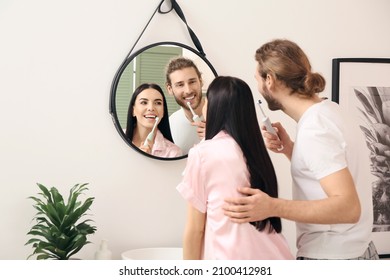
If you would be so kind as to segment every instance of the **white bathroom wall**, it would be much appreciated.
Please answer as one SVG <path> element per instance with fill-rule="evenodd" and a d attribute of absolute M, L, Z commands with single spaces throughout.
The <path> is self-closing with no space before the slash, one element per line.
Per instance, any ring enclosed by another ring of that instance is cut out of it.
<path fill-rule="evenodd" d="M 101 239 L 107 239 L 116 259 L 126 250 L 140 247 L 181 246 L 182 231 L 185 219 L 185 204 L 175 189 L 187 160 L 162 161 L 144 157 L 127 146 L 116 131 L 109 113 L 109 99 L 111 83 L 117 69 L 135 42 L 160 0 L 137 1 L 133 0 L 1 0 L 0 5 L 0 168 L 0 259 L 25 259 L 32 251 L 30 246 L 24 246 L 35 210 L 27 197 L 38 193 L 37 182 L 50 186 L 56 186 L 59 190 L 67 193 L 69 187 L 77 183 L 89 182 L 90 189 L 87 194 L 96 198 L 90 212 L 98 230 L 90 239 L 93 243 L 86 246 L 76 257 L 90 260 Z M 390 0 L 331 0 L 323 1 L 301 0 L 243 0 L 177 0 L 185 14 L 189 24 L 198 36 L 210 61 L 220 75 L 235 75 L 247 81 L 257 97 L 255 81 L 253 77 L 255 65 L 254 52 L 262 43 L 275 38 L 286 38 L 296 41 L 309 56 L 314 70 L 322 73 L 328 82 L 324 96 L 330 97 L 331 79 L 331 59 L 337 57 L 390 57 L 389 16 Z M 139 46 L 158 41 L 178 41 L 192 46 L 185 29 L 175 12 L 164 15 L 156 15 L 140 41 Z M 288 163 L 282 156 L 271 154 L 279 179 L 281 196 L 289 199 L 291 182 Z M 269 112 L 271 119 L 283 122 L 290 133 L 294 136 L 294 123 L 280 112 Z M 293 223 L 285 221 L 285 234 L 293 251 L 295 251 L 295 231 Z"/>

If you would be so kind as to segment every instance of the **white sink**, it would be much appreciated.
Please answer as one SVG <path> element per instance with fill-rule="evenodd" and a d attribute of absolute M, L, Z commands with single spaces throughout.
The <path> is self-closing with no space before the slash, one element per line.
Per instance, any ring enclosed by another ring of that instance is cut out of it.
<path fill-rule="evenodd" d="M 145 248 L 129 250 L 122 253 L 121 256 L 123 260 L 181 260 L 183 259 L 182 255 L 183 253 L 182 248 L 166 247 L 161 247 L 157 248 Z"/>

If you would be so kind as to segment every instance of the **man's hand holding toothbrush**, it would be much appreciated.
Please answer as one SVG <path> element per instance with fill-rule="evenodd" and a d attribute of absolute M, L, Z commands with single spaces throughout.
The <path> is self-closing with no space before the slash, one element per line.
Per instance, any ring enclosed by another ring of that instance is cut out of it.
<path fill-rule="evenodd" d="M 197 133 L 199 137 L 200 140 L 204 139 L 205 135 L 205 121 L 203 117 L 196 114 L 191 106 L 191 104 L 190 102 L 186 102 L 187 106 L 191 112 L 193 117 L 192 118 L 193 122 L 190 124 L 197 127 Z"/>
<path fill-rule="evenodd" d="M 206 125 L 205 121 L 201 120 L 197 120 L 199 121 L 195 121 L 190 124 L 197 127 L 197 129 L 196 127 L 197 133 L 198 135 L 201 140 L 205 138 L 205 125 Z"/>
<path fill-rule="evenodd" d="M 294 144 L 294 143 L 290 138 L 288 134 L 282 125 L 278 122 L 274 123 L 272 123 L 272 127 L 276 130 L 277 135 L 274 134 L 267 131 L 265 124 L 261 126 L 262 134 L 265 142 L 265 146 L 270 150 L 276 153 L 281 153 L 285 155 L 290 161 Z M 283 147 L 282 149 L 280 148 Z"/>

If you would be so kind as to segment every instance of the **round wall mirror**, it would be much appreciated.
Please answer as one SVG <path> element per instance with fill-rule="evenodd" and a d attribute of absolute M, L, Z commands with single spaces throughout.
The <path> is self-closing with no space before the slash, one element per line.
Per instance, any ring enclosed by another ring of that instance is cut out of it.
<path fill-rule="evenodd" d="M 191 142 L 193 138 L 185 134 L 196 133 L 196 126 L 193 126 L 193 131 L 188 132 L 175 128 L 176 121 L 172 121 L 171 115 L 182 109 L 172 94 L 169 94 L 169 90 L 166 86 L 166 68 L 169 62 L 173 59 L 181 57 L 192 60 L 201 73 L 202 87 L 201 85 L 202 96 L 206 93 L 208 85 L 218 75 L 210 62 L 200 53 L 196 50 L 186 45 L 174 42 L 161 42 L 146 46 L 128 57 L 122 64 L 118 70 L 114 78 L 111 89 L 110 104 L 110 113 L 112 116 L 115 127 L 122 138 L 129 146 L 146 156 L 162 160 L 177 160 L 187 157 L 189 148 L 196 144 Z M 143 148 L 143 145 L 137 144 L 136 132 L 132 131 L 132 127 L 145 125 L 151 131 L 146 138 L 144 135 L 143 143 L 148 141 L 151 132 L 154 137 L 164 137 L 163 147 L 168 146 L 172 152 L 159 154 Z M 162 110 L 158 113 L 144 113 L 137 119 L 137 111 L 136 104 L 147 104 L 146 102 L 153 103 Z M 148 91 L 144 90 L 146 84 L 156 84 L 158 88 L 147 86 Z M 144 98 L 145 91 L 149 95 Z M 147 100 L 143 103 L 140 100 Z"/>

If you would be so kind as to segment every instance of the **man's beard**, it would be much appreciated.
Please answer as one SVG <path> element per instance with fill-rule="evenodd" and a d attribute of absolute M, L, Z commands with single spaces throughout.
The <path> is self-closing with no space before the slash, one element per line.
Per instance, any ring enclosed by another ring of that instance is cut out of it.
<path fill-rule="evenodd" d="M 183 100 L 182 98 L 178 99 L 175 94 L 173 94 L 174 98 L 178 105 L 185 108 L 186 109 L 188 109 L 187 101 L 185 99 Z M 196 100 L 196 102 L 191 104 L 195 105 L 196 106 L 192 107 L 195 111 L 201 104 L 202 93 L 201 92 L 197 94 L 195 98 Z"/>
<path fill-rule="evenodd" d="M 283 107 L 281 103 L 271 96 L 270 92 L 264 87 L 263 88 L 263 94 L 262 94 L 268 105 L 268 108 L 272 111 L 283 110 Z"/>

